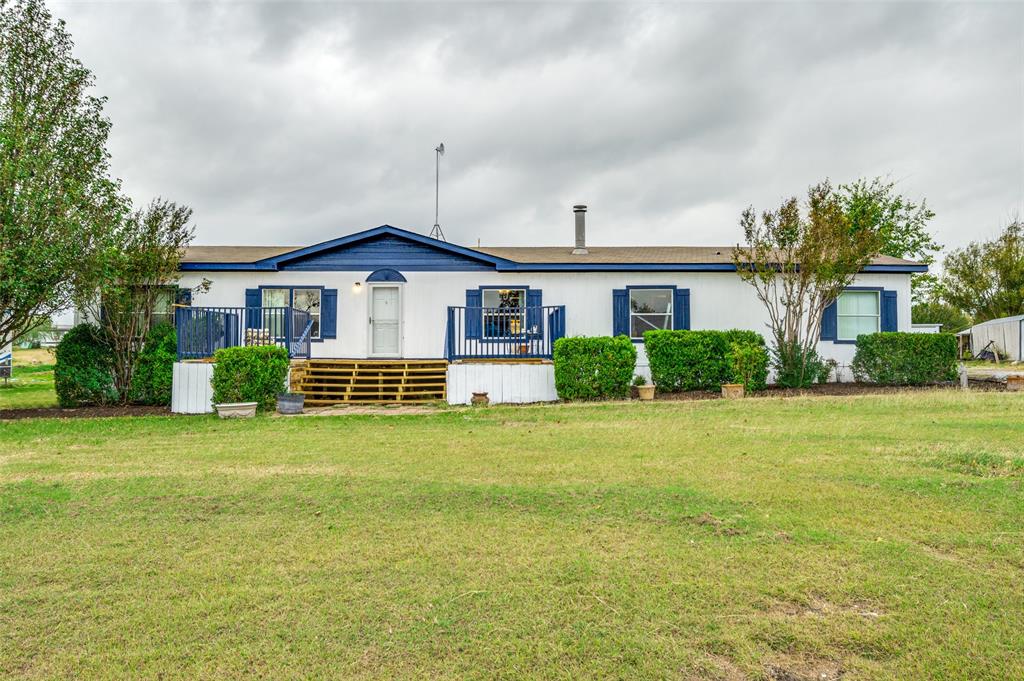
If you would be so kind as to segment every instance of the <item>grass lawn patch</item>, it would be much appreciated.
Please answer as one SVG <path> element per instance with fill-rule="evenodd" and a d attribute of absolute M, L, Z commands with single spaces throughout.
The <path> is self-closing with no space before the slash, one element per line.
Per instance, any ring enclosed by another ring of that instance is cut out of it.
<path fill-rule="evenodd" d="M 211 417 L 0 421 L 0 677 L 295 678 L 389 678 L 995 679 L 1024 678 L 1024 466 L 1024 397 L 1015 393 L 916 392 L 884 395 L 446 410 L 427 415 L 282 418 L 224 421 Z"/>
<path fill-rule="evenodd" d="M 48 349 L 25 350 L 15 349 L 13 353 L 13 377 L 7 384 L 0 378 L 0 409 L 40 408 L 57 406 L 53 375 L 54 365 L 54 357 Z"/>

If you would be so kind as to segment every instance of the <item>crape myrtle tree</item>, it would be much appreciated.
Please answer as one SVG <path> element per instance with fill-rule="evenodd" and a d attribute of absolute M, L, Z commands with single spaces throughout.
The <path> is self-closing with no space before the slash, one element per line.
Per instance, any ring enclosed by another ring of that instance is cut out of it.
<path fill-rule="evenodd" d="M 881 241 L 878 254 L 913 260 L 930 266 L 935 260 L 935 253 L 941 249 L 928 230 L 928 223 L 935 217 L 935 213 L 929 209 L 925 200 L 918 202 L 897 193 L 895 183 L 885 178 L 877 177 L 871 180 L 861 179 L 838 187 L 839 197 L 855 231 L 861 229 L 876 230 Z M 936 280 L 935 275 L 927 273 L 912 274 L 912 292 L 915 302 L 924 301 Z"/>
<path fill-rule="evenodd" d="M 98 322 L 111 347 L 114 386 L 122 402 L 129 399 L 133 375 L 145 337 L 150 328 L 158 301 L 176 291 L 181 257 L 194 235 L 194 228 L 190 223 L 192 212 L 190 208 L 157 198 L 145 208 L 130 212 L 105 238 L 90 261 L 88 279 L 95 286 L 79 290 L 77 305 Z M 201 288 L 209 288 L 205 280 Z"/>
<path fill-rule="evenodd" d="M 751 285 L 768 312 L 773 366 L 778 384 L 788 387 L 803 387 L 822 379 L 823 364 L 816 351 L 824 309 L 851 283 L 856 275 L 879 250 L 883 240 L 876 225 L 865 219 L 856 228 L 841 194 L 827 180 L 809 188 L 806 203 L 803 208 L 796 197 L 788 199 L 776 210 L 763 212 L 759 218 L 752 207 L 745 210 L 740 221 L 746 244 L 737 246 L 732 255 L 739 276 Z"/>
<path fill-rule="evenodd" d="M 62 21 L 55 20 L 41 0 L 0 0 L 0 338 L 16 341 L 46 317 L 71 305 L 74 290 L 84 284 L 89 260 L 125 210 L 118 183 L 109 177 L 107 142 L 110 122 L 103 114 L 105 99 L 91 94 L 95 78 L 72 53 L 73 43 Z"/>
<path fill-rule="evenodd" d="M 953 251 L 944 260 L 944 272 L 937 291 L 938 296 L 948 304 L 971 315 L 976 323 L 1003 317 L 1024 314 L 1024 221 L 1017 219 L 1007 225 L 1002 234 L 993 240 L 985 242 L 973 242 L 964 248 Z"/>

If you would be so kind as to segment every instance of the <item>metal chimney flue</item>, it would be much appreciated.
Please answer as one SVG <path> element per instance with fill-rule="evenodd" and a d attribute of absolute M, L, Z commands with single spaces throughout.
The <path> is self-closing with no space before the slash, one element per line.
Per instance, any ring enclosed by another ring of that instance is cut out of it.
<path fill-rule="evenodd" d="M 575 247 L 572 252 L 573 255 L 584 255 L 589 254 L 586 245 L 586 217 L 587 205 L 574 205 L 573 209 L 575 217 Z"/>

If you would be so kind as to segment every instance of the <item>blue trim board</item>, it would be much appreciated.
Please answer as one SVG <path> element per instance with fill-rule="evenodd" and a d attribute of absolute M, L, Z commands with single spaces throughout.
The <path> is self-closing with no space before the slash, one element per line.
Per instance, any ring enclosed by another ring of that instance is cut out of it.
<path fill-rule="evenodd" d="M 406 278 L 398 271 L 392 268 L 381 268 L 368 275 L 366 279 L 367 283 L 383 282 L 396 283 L 407 283 Z"/>

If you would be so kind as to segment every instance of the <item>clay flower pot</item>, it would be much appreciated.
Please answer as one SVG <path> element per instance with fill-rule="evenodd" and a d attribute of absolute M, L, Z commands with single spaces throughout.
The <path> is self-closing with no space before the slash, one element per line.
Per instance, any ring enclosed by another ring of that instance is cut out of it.
<path fill-rule="evenodd" d="M 744 393 L 745 393 L 743 384 L 731 383 L 733 384 L 722 384 L 721 389 L 722 397 L 728 399 L 736 399 L 744 397 Z"/>
<path fill-rule="evenodd" d="M 636 386 L 638 396 L 641 401 L 650 401 L 654 399 L 655 391 L 655 386 L 650 384 L 646 385 Z"/>
<path fill-rule="evenodd" d="M 473 392 L 471 400 L 471 404 L 475 406 L 487 406 L 489 402 L 488 392 Z"/>

